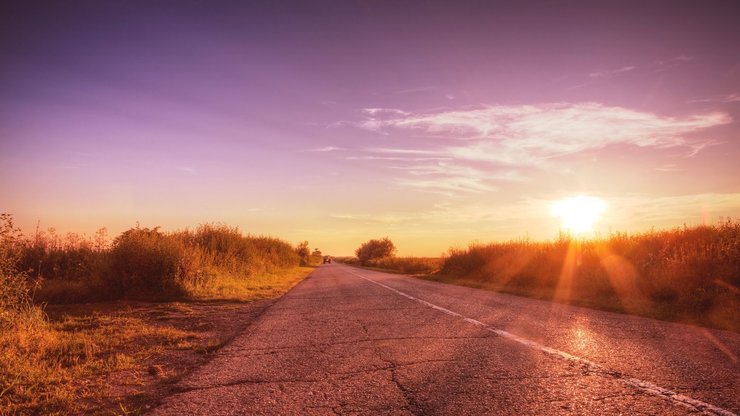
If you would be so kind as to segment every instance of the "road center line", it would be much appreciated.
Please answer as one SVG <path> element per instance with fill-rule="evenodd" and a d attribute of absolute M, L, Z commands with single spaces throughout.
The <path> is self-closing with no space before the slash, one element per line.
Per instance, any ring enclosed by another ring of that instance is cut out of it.
<path fill-rule="evenodd" d="M 635 387 L 647 393 L 664 398 L 676 404 L 710 415 L 738 416 L 730 411 L 659 386 L 650 382 L 631 377 L 609 369 L 590 360 L 573 355 L 538 343 L 494 327 L 474 319 L 466 317 L 461 314 L 420 299 L 350 270 L 346 270 L 348 273 L 384 288 L 404 297 L 417 302 L 451 316 L 457 317 L 469 323 L 494 333 L 502 337 L 550 355 L 579 363 L 586 366 L 590 369 L 610 376 L 630 386 Z"/>

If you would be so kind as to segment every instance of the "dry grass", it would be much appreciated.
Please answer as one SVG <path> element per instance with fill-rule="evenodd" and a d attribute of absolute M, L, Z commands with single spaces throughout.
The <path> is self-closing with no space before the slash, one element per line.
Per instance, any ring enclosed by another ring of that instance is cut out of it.
<path fill-rule="evenodd" d="M 79 414 L 141 414 L 160 396 L 166 394 L 171 383 L 208 358 L 207 354 L 216 350 L 246 326 L 264 300 L 282 295 L 314 269 L 297 266 L 299 259 L 293 248 L 285 242 L 267 237 L 242 236 L 237 230 L 218 225 L 203 225 L 195 231 L 163 233 L 156 229 L 134 228 L 122 234 L 110 246 L 104 239 L 88 240 L 74 235 L 64 238 L 36 236 L 33 240 L 25 239 L 13 225 L 11 216 L 0 215 L 0 415 L 33 414 L 56 415 Z M 31 301 L 40 299 L 66 302 L 121 298 L 210 300 L 206 303 L 173 303 L 135 304 L 124 302 L 47 307 L 48 318 L 39 306 Z M 223 299 L 239 300 L 241 303 L 224 303 Z"/>
<path fill-rule="evenodd" d="M 144 361 L 156 353 L 169 348 L 189 348 L 196 335 L 175 328 L 155 326 L 138 318 L 119 313 L 110 315 L 67 316 L 58 321 L 52 321 L 41 327 L 30 329 L 20 329 L 0 335 L 0 381 L 3 387 L 0 397 L 0 409 L 9 414 L 77 414 L 98 410 L 114 397 L 105 380 L 118 373 L 127 372 L 133 374 L 140 371 Z"/>
<path fill-rule="evenodd" d="M 38 282 L 33 298 L 38 302 L 71 303 L 120 299 L 163 300 L 185 299 L 196 297 L 188 291 L 196 287 L 201 292 L 210 285 L 223 285 L 226 280 L 255 279 L 267 275 L 275 275 L 299 265 L 301 259 L 294 248 L 286 242 L 270 237 L 243 235 L 238 229 L 219 224 L 204 224 L 193 230 L 164 232 L 156 228 L 131 228 L 109 242 L 101 230 L 94 239 L 70 233 L 62 239 L 53 232 L 39 232 L 32 238 L 16 238 L 18 270 L 26 270 L 31 278 Z M 250 282 L 236 285 L 250 286 Z"/>
<path fill-rule="evenodd" d="M 223 279 L 221 285 L 199 293 L 199 297 L 209 302 L 130 303 L 124 302 L 48 307 L 51 319 L 41 321 L 39 325 L 0 333 L 0 414 L 141 414 L 154 404 L 159 396 L 167 394 L 173 383 L 193 368 L 207 360 L 208 355 L 219 348 L 248 324 L 248 310 L 261 302 L 251 302 L 280 296 L 309 274 L 313 268 L 302 267 L 257 277 L 249 281 L 242 279 Z M 213 302 L 217 299 L 234 299 L 242 302 Z"/>
<path fill-rule="evenodd" d="M 545 242 L 519 241 L 470 246 L 466 249 L 449 250 L 438 275 L 427 277 L 435 280 L 598 308 L 739 331 L 740 326 L 740 221 L 726 221 L 715 226 L 688 227 L 630 235 L 616 234 L 604 239 L 578 240 L 564 236 L 556 241 Z"/>
<path fill-rule="evenodd" d="M 435 273 L 440 269 L 442 262 L 442 258 L 420 257 L 387 257 L 368 261 L 362 267 L 405 274 L 416 275 L 422 274 L 423 275 Z M 361 265 L 357 258 L 342 257 L 337 259 L 337 261 L 357 266 Z"/>
<path fill-rule="evenodd" d="M 192 299 L 203 300 L 222 300 L 249 301 L 274 298 L 283 294 L 306 277 L 314 268 L 302 266 L 271 273 L 265 273 L 246 279 L 236 276 L 226 274 L 214 276 L 212 280 L 206 284 L 187 286 L 186 289 Z"/>

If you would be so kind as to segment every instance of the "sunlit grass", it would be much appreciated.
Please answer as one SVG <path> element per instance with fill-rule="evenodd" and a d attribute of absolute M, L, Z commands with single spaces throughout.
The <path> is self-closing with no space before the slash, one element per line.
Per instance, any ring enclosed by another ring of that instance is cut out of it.
<path fill-rule="evenodd" d="M 49 321 L 40 316 L 35 325 L 7 330 L 0 333 L 0 414 L 42 414 L 57 415 L 99 413 L 113 414 L 111 409 L 117 409 L 115 413 L 141 414 L 145 409 L 138 403 L 151 403 L 152 399 L 145 389 L 146 377 L 155 375 L 166 379 L 173 376 L 152 364 L 158 357 L 180 350 L 189 350 L 201 354 L 211 353 L 224 345 L 225 339 L 217 337 L 197 337 L 198 333 L 169 326 L 167 317 L 171 315 L 192 316 L 196 321 L 193 325 L 201 331 L 212 331 L 206 320 L 200 321 L 202 315 L 194 314 L 188 303 L 153 303 L 132 309 L 111 304 L 100 304 L 101 312 L 94 311 L 98 306 L 64 306 L 72 313 Z M 257 276 L 253 279 L 223 278 L 214 280 L 215 286 L 192 291 L 193 296 L 199 300 L 218 301 L 226 300 L 251 301 L 281 296 L 315 269 L 308 267 L 296 267 L 281 272 Z M 110 389 L 107 381 L 110 377 L 125 378 L 124 391 L 117 392 Z"/>
<path fill-rule="evenodd" d="M 249 301 L 276 297 L 286 292 L 303 279 L 315 269 L 311 267 L 301 266 L 275 272 L 256 275 L 248 279 L 228 274 L 217 274 L 206 284 L 185 286 L 190 298 L 198 300 L 226 300 Z"/>
<path fill-rule="evenodd" d="M 129 371 L 135 384 L 135 373 L 142 372 L 147 358 L 167 348 L 190 348 L 188 341 L 195 334 L 165 326 L 158 326 L 124 314 L 67 317 L 58 322 L 46 322 L 34 328 L 20 328 L 0 334 L 0 407 L 9 414 L 63 414 L 78 413 L 98 407 L 112 398 L 104 382 L 105 377 L 114 373 Z"/>
<path fill-rule="evenodd" d="M 406 274 L 428 274 L 433 273 L 439 270 L 442 264 L 442 258 L 422 257 L 388 257 L 370 261 L 363 267 Z M 345 257 L 347 258 L 338 258 L 337 260 L 344 263 L 355 265 L 360 265 L 356 258 Z"/>
<path fill-rule="evenodd" d="M 197 354 L 209 353 L 221 347 L 226 340 L 209 321 L 215 312 L 231 318 L 232 314 L 224 300 L 247 302 L 280 296 L 309 274 L 314 268 L 298 266 L 300 258 L 289 244 L 275 238 L 244 236 L 236 229 L 220 225 L 204 225 L 195 230 L 164 233 L 156 229 L 134 228 L 122 234 L 110 244 L 101 238 L 94 240 L 72 235 L 60 239 L 52 233 L 25 239 L 14 227 L 10 215 L 3 214 L 0 220 L 0 414 L 140 414 L 146 410 L 141 404 L 151 402 L 152 377 L 167 379 L 178 375 L 167 373 L 156 357 L 171 357 L 181 351 Z M 220 301 L 199 304 L 200 316 L 189 319 L 194 307 L 184 303 L 150 303 L 133 310 L 125 303 L 103 303 L 62 307 L 70 313 L 48 319 L 40 306 L 49 301 L 65 303 L 121 299 Z M 168 323 L 173 315 L 181 317 L 179 327 Z"/>
<path fill-rule="evenodd" d="M 675 320 L 735 330 L 740 330 L 740 296 L 740 221 L 726 221 L 715 226 L 686 227 L 670 230 L 631 234 L 616 234 L 600 239 L 576 239 L 564 235 L 559 240 L 543 242 L 525 240 L 505 243 L 476 244 L 464 249 L 452 249 L 444 260 L 438 274 L 427 278 L 435 280 L 577 304 L 671 320 Z"/>

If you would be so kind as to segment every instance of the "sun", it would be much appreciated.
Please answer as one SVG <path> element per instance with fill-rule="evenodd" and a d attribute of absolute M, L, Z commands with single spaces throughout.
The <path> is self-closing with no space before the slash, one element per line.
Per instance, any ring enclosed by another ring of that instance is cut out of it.
<path fill-rule="evenodd" d="M 580 234 L 593 231 L 593 225 L 600 219 L 601 215 L 606 209 L 606 202 L 600 198 L 580 195 L 562 199 L 556 202 L 551 205 L 551 215 L 562 218 L 562 227 L 574 234 Z"/>

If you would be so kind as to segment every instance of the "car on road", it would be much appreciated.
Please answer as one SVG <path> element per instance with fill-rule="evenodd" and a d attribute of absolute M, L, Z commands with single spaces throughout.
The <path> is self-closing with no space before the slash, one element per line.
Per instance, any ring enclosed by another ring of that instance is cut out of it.
<path fill-rule="evenodd" d="M 332 262 L 332 261 L 331 257 L 327 256 L 324 256 L 323 260 L 323 264 L 328 264 L 326 263 L 331 264 Z"/>

